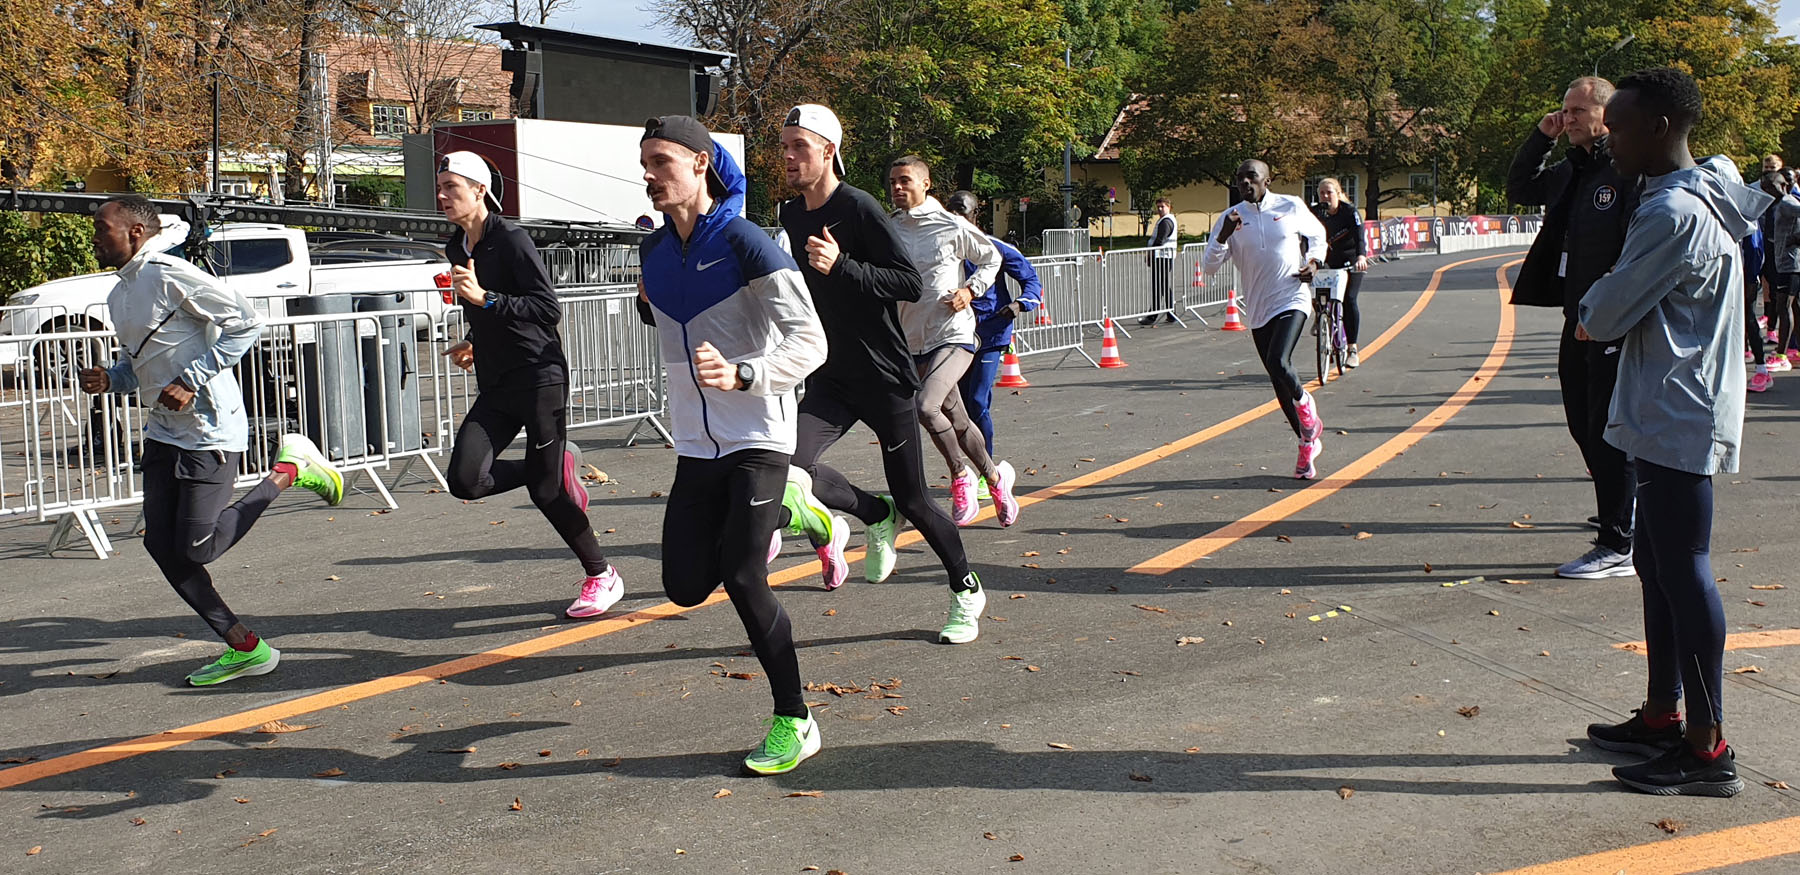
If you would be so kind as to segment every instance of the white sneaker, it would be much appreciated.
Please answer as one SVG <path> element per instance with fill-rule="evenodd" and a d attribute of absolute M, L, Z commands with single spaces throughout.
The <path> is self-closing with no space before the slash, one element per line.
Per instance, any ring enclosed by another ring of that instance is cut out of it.
<path fill-rule="evenodd" d="M 573 618 L 588 618 L 601 615 L 621 600 L 624 594 L 622 579 L 614 567 L 610 567 L 601 575 L 584 578 L 579 596 L 565 611 L 566 616 Z"/>

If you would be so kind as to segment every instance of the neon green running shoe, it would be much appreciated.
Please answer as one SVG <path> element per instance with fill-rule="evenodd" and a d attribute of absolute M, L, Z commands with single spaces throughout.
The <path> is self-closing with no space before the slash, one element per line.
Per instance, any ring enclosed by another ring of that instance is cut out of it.
<path fill-rule="evenodd" d="M 751 771 L 761 775 L 781 774 L 791 771 L 801 762 L 817 753 L 821 747 L 821 738 L 816 722 L 809 713 L 808 717 L 800 718 L 777 715 L 770 718 L 768 731 L 760 746 L 745 756 L 745 765 Z"/>
<path fill-rule="evenodd" d="M 241 676 L 254 676 L 270 673 L 278 666 L 281 651 L 268 644 L 267 640 L 259 640 L 256 648 L 248 652 L 242 652 L 228 647 L 222 656 L 215 661 L 189 674 L 186 679 L 190 686 L 208 686 L 223 683 Z"/>
<path fill-rule="evenodd" d="M 882 521 L 865 526 L 866 543 L 865 578 L 869 583 L 881 583 L 890 576 L 897 562 L 895 543 L 901 524 L 901 517 L 891 496 L 879 496 L 888 506 L 888 515 Z"/>
<path fill-rule="evenodd" d="M 940 643 L 961 644 L 974 641 L 979 635 L 979 619 L 985 608 L 987 599 L 976 572 L 970 571 L 963 581 L 973 583 L 974 588 L 966 591 L 952 591 L 952 603 L 947 621 L 940 633 Z"/>
<path fill-rule="evenodd" d="M 992 497 L 988 482 L 984 477 L 979 477 L 976 490 L 976 497 L 978 501 L 987 502 L 992 502 Z"/>
<path fill-rule="evenodd" d="M 791 536 L 806 535 L 815 548 L 829 544 L 832 538 L 832 521 L 829 509 L 813 495 L 813 482 L 809 473 L 795 466 L 790 466 L 782 504 L 789 511 L 791 518 L 787 531 Z"/>
<path fill-rule="evenodd" d="M 277 461 L 294 464 L 298 471 L 293 485 L 313 491 L 326 500 L 329 505 L 336 506 L 343 500 L 344 484 L 342 476 L 313 442 L 303 435 L 290 433 L 284 436 Z"/>

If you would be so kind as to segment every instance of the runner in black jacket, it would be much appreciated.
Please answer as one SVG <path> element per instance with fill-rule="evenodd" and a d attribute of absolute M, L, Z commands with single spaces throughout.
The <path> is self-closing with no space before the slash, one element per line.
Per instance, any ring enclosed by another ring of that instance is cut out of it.
<path fill-rule="evenodd" d="M 622 580 L 602 554 L 586 514 L 588 493 L 579 479 L 580 461 L 566 430 L 568 370 L 557 327 L 563 314 L 551 281 L 528 234 L 501 217 L 489 191 L 491 175 L 486 163 L 472 152 L 453 152 L 444 157 L 437 175 L 437 204 L 448 220 L 458 225 L 446 245 L 457 299 L 470 330 L 465 340 L 445 352 L 458 366 L 475 368 L 479 394 L 458 430 L 447 477 L 452 495 L 468 501 L 526 486 L 532 500 L 580 560 L 585 573 L 579 597 L 566 610 L 568 617 L 583 618 L 601 615 L 624 595 Z M 524 461 L 496 459 L 524 429 L 527 441 Z"/>
<path fill-rule="evenodd" d="M 1557 361 L 1566 419 L 1595 483 L 1599 532 L 1594 549 L 1557 569 L 1558 576 L 1585 579 L 1635 575 L 1632 553 L 1636 480 L 1631 460 L 1603 438 L 1619 364 L 1618 343 L 1576 339 L 1576 305 L 1594 282 L 1611 270 L 1619 256 L 1642 186 L 1641 179 L 1616 170 L 1606 146 L 1604 108 L 1613 91 L 1612 83 L 1596 77 L 1583 77 L 1570 84 L 1560 111 L 1546 115 L 1517 153 L 1508 176 L 1508 197 L 1517 204 L 1547 206 L 1544 223 L 1521 268 L 1512 299 L 1515 304 L 1561 307 L 1566 317 Z M 1567 133 L 1572 145 L 1561 162 L 1549 163 L 1558 136 Z"/>
<path fill-rule="evenodd" d="M 956 525 L 927 491 L 915 399 L 920 384 L 894 304 L 920 300 L 921 280 L 879 204 L 865 192 L 842 183 L 842 126 L 828 108 L 809 104 L 793 108 L 782 133 L 788 182 L 804 194 L 781 204 L 780 219 L 828 337 L 828 361 L 810 376 L 800 410 L 798 444 L 792 461 L 797 471 L 783 519 L 806 521 L 805 500 L 813 495 L 826 506 L 853 514 L 867 526 L 866 580 L 879 583 L 894 569 L 894 542 L 902 515 L 918 527 L 947 570 L 953 597 L 949 618 L 939 640 L 956 644 L 974 640 L 986 598 L 978 576 L 970 569 Z M 892 497 L 874 495 L 852 486 L 840 473 L 818 462 L 821 455 L 858 421 L 868 424 L 882 444 L 885 473 Z"/>

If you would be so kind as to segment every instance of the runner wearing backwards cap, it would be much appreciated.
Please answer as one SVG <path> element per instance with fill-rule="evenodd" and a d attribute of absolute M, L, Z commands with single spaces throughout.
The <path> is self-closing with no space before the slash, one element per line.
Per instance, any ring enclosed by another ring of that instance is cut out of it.
<path fill-rule="evenodd" d="M 437 208 L 457 227 L 446 244 L 455 293 L 469 328 L 468 338 L 444 353 L 460 367 L 475 367 L 479 393 L 458 430 L 447 477 L 452 495 L 469 501 L 526 486 L 531 499 L 579 559 L 585 574 L 578 597 L 565 611 L 572 619 L 600 616 L 624 594 L 622 579 L 603 555 L 586 514 L 589 493 L 579 479 L 579 455 L 566 433 L 567 367 L 557 328 L 563 313 L 550 278 L 528 234 L 500 216 L 488 166 L 476 153 L 461 151 L 444 155 L 436 177 Z M 496 459 L 524 429 L 527 453 L 522 461 Z"/>
<path fill-rule="evenodd" d="M 765 547 L 776 528 L 796 437 L 795 388 L 826 359 L 826 336 L 793 260 L 754 224 L 741 217 L 746 185 L 742 171 L 699 122 L 684 115 L 648 120 L 639 148 L 649 197 L 667 221 L 640 244 L 643 278 L 639 314 L 658 329 L 668 375 L 668 401 L 678 460 L 665 511 L 662 540 L 664 590 L 670 600 L 685 607 L 702 603 L 722 582 L 771 684 L 775 707 L 765 739 L 744 761 L 758 774 L 786 773 L 820 749 L 820 733 L 804 702 L 790 620 L 768 585 Z"/>
<path fill-rule="evenodd" d="M 918 527 L 948 572 L 953 602 L 939 641 L 959 644 L 975 640 L 986 599 L 979 577 L 970 569 L 956 525 L 927 492 L 914 400 L 921 387 L 896 305 L 921 299 L 922 280 L 885 212 L 870 194 L 843 183 L 842 128 L 836 116 L 824 106 L 805 104 L 792 109 L 782 131 L 786 179 L 801 195 L 781 204 L 780 217 L 830 342 L 830 357 L 808 382 L 782 522 L 805 531 L 817 546 L 834 537 L 820 520 L 824 506 L 847 511 L 863 522 L 867 531 L 866 580 L 880 583 L 895 565 L 894 541 L 903 515 Z M 872 428 L 882 445 L 885 476 L 893 497 L 874 495 L 852 486 L 839 472 L 818 462 L 821 455 L 859 420 Z"/>

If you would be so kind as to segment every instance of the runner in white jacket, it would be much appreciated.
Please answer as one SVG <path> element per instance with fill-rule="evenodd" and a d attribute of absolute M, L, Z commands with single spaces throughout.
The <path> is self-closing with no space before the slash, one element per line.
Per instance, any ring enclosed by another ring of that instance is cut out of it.
<path fill-rule="evenodd" d="M 1312 300 L 1310 281 L 1325 255 L 1325 230 L 1301 198 L 1269 192 L 1269 168 L 1253 158 L 1241 164 L 1234 177 L 1242 200 L 1223 214 L 1213 231 L 1203 255 L 1204 272 L 1214 274 L 1229 257 L 1237 269 L 1256 349 L 1273 384 L 1278 401 L 1300 443 L 1294 476 L 1300 480 L 1316 477 L 1314 461 L 1322 451 L 1322 425 L 1313 397 L 1304 389 L 1290 362 L 1303 331 Z"/>
<path fill-rule="evenodd" d="M 994 463 L 986 449 L 985 438 L 966 412 L 958 386 L 973 361 L 976 349 L 976 318 L 970 302 L 991 290 L 1003 262 L 1000 252 L 979 229 L 949 212 L 930 193 L 930 167 L 919 156 L 907 155 L 893 162 L 888 175 L 889 193 L 896 210 L 890 215 L 904 249 L 923 279 L 923 293 L 917 302 L 899 302 L 897 312 L 923 385 L 917 397 L 919 419 L 948 464 L 952 479 L 952 516 L 958 526 L 970 524 L 979 512 L 976 483 L 977 473 L 988 482 L 1001 526 L 1011 526 L 1017 519 L 1019 506 L 1013 494 L 1017 474 L 1007 462 Z M 965 262 L 974 264 L 973 276 L 965 270 Z"/>

